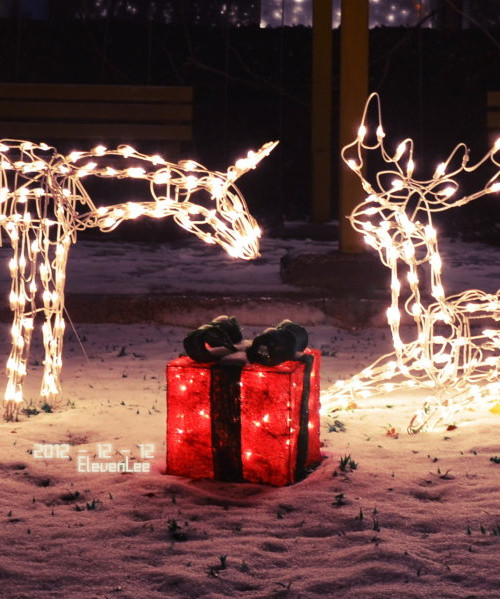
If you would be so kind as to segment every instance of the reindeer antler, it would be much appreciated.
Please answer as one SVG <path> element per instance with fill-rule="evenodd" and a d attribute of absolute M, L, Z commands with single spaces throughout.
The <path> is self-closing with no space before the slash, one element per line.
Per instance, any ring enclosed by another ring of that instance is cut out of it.
<path fill-rule="evenodd" d="M 386 136 L 382 121 L 380 99 L 377 93 L 372 93 L 366 103 L 357 137 L 354 141 L 343 148 L 341 154 L 344 161 L 360 178 L 363 189 L 369 194 L 373 194 L 376 199 L 383 201 L 406 200 L 409 193 L 417 193 L 426 204 L 426 209 L 434 212 L 446 210 L 452 207 L 460 206 L 491 193 L 500 192 L 500 137 L 491 148 L 476 164 L 469 165 L 469 152 L 465 143 L 459 143 L 451 152 L 447 159 L 437 165 L 432 178 L 421 180 L 414 177 L 416 166 L 414 159 L 414 143 L 412 139 L 406 138 L 398 144 L 394 153 L 387 151 L 385 140 Z M 489 179 L 483 189 L 473 194 L 454 200 L 452 198 L 460 188 L 455 178 L 462 172 L 469 173 L 475 171 L 489 161 L 499 169 Z M 373 187 L 364 173 L 364 152 L 379 150 L 383 161 L 393 169 L 379 171 L 376 176 L 377 185 Z M 376 123 L 374 140 L 371 144 L 367 139 L 370 128 L 368 121 L 370 109 L 374 104 L 378 121 Z M 390 188 L 386 189 L 381 180 L 386 176 L 394 176 Z M 457 166 L 452 166 L 459 152 L 464 152 Z"/>

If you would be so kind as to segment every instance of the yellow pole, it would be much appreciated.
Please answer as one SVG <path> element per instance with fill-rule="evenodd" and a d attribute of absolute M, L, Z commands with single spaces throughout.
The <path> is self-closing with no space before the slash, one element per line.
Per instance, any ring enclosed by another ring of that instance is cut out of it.
<path fill-rule="evenodd" d="M 331 217 L 332 130 L 332 0 L 313 0 L 313 32 L 312 99 L 311 146 L 312 156 L 312 203 L 311 218 L 313 223 L 323 223 L 329 221 Z"/>
<path fill-rule="evenodd" d="M 340 118 L 339 139 L 341 148 L 355 139 L 368 93 L 368 66 L 369 32 L 368 24 L 369 0 L 342 0 L 341 7 L 340 109 Z M 359 234 L 354 231 L 346 217 L 351 214 L 352 210 L 360 201 L 362 193 L 358 177 L 347 167 L 341 162 L 340 167 L 340 193 L 339 214 L 340 228 L 339 233 L 340 249 L 342 253 L 361 253 L 364 248 L 363 242 Z"/>

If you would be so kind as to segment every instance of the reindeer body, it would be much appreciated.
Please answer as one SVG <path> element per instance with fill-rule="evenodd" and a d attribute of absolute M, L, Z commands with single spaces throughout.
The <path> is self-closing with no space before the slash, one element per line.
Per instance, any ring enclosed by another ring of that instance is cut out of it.
<path fill-rule="evenodd" d="M 16 418 L 23 399 L 22 390 L 27 368 L 31 338 L 37 314 L 43 315 L 44 368 L 40 394 L 44 402 L 53 402 L 61 394 L 60 377 L 64 329 L 64 292 L 68 252 L 79 231 L 91 227 L 99 227 L 104 232 L 112 230 L 122 221 L 144 215 L 156 218 L 172 216 L 179 225 L 208 243 L 219 244 L 232 256 L 249 260 L 258 255 L 260 229 L 248 212 L 244 199 L 234 183 L 237 178 L 252 168 L 273 149 L 276 143 L 269 143 L 256 152 L 251 152 L 224 173 L 211 171 L 192 161 L 169 163 L 158 156 L 146 156 L 125 145 L 111 151 L 100 146 L 89 152 L 76 152 L 66 157 L 44 143 L 39 145 L 25 141 L 3 140 L 0 144 L 0 231 L 5 231 L 13 251 L 9 266 L 12 282 L 9 300 L 13 315 L 11 351 L 7 363 L 7 385 L 5 395 L 5 418 Z M 82 179 L 91 175 L 107 178 L 132 178 L 146 180 L 154 201 L 132 202 L 97 208 L 83 187 Z M 104 163 L 110 158 L 124 160 L 132 166 L 119 169 Z M 192 201 L 196 193 L 204 195 L 205 205 Z M 149 171 L 136 164 L 147 164 Z"/>
<path fill-rule="evenodd" d="M 354 228 L 364 235 L 365 241 L 378 252 L 381 260 L 391 271 L 391 303 L 387 311 L 387 320 L 391 329 L 394 351 L 382 357 L 349 381 L 340 381 L 324 397 L 332 403 L 406 387 L 426 386 L 433 391 L 433 396 L 415 416 L 410 424 L 410 430 L 414 432 L 445 416 L 449 417 L 474 400 L 497 401 L 500 388 L 500 332 L 495 325 L 500 319 L 500 295 L 471 290 L 452 296 L 446 296 L 441 277 L 442 267 L 436 231 L 433 225 L 433 214 L 464 204 L 500 190 L 500 141 L 476 165 L 468 166 L 468 153 L 464 144 L 459 144 L 444 163 L 439 164 L 431 180 L 414 179 L 413 140 L 405 139 L 392 155 L 386 150 L 378 96 L 372 93 L 367 103 L 357 139 L 343 149 L 342 156 L 347 165 L 360 177 L 363 189 L 367 195 L 349 217 Z M 495 165 L 496 171 L 481 191 L 455 200 L 459 188 L 455 175 L 472 171 L 487 163 Z M 365 151 L 378 151 L 388 167 L 377 173 L 374 185 L 367 180 L 363 171 Z M 368 124 L 368 111 L 372 103 L 376 104 L 378 119 L 374 140 L 367 142 Z M 406 313 L 414 322 L 411 339 L 402 340 L 401 313 Z M 421 272 L 426 270 L 427 290 L 423 286 Z M 452 165 L 462 151 L 458 166 Z"/>

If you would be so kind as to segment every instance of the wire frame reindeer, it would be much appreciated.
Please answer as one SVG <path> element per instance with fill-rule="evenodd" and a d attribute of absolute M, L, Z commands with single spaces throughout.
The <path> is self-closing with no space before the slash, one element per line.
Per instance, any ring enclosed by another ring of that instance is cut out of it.
<path fill-rule="evenodd" d="M 429 394 L 423 406 L 410 420 L 409 433 L 432 428 L 440 421 L 450 422 L 461 410 L 474 404 L 490 405 L 497 402 L 500 395 L 500 331 L 497 324 L 500 319 L 500 295 L 471 290 L 450 296 L 446 296 L 442 280 L 442 262 L 438 247 L 437 232 L 433 225 L 433 215 L 500 191 L 500 138 L 477 163 L 470 165 L 467 147 L 462 143 L 457 145 L 445 161 L 440 163 L 430 179 L 420 180 L 414 177 L 413 141 L 408 138 L 402 141 L 393 152 L 387 151 L 378 94 L 372 94 L 368 99 L 356 140 L 342 149 L 342 158 L 359 177 L 366 196 L 349 217 L 353 227 L 363 235 L 366 243 L 377 251 L 383 264 L 391 270 L 391 302 L 386 314 L 392 337 L 394 351 L 381 357 L 357 375 L 346 381 L 339 381 L 324 395 L 323 404 L 332 409 L 359 398 L 400 389 L 429 388 Z M 475 171 L 483 165 L 493 167 L 494 173 L 480 191 L 461 197 L 457 176 Z M 372 184 L 363 172 L 365 152 L 377 152 L 387 166 L 377 174 Z M 369 130 L 368 115 L 373 108 L 378 120 L 374 129 Z M 404 314 L 414 322 L 410 332 L 400 326 Z M 425 289 L 422 274 L 427 282 Z"/>
<path fill-rule="evenodd" d="M 155 218 L 172 216 L 176 223 L 207 243 L 220 245 L 234 258 L 249 259 L 258 256 L 260 231 L 235 183 L 240 176 L 253 168 L 272 151 L 277 142 L 270 142 L 239 160 L 225 172 L 210 171 L 194 161 L 168 162 L 159 156 L 147 156 L 126 145 L 110 150 L 100 145 L 88 152 L 74 152 L 65 157 L 48 145 L 16 140 L 1 140 L 0 145 L 0 245 L 4 231 L 14 252 L 9 265 L 12 282 L 9 300 L 13 315 L 11 352 L 7 361 L 7 383 L 4 399 L 5 410 L 4 417 L 9 420 L 17 418 L 23 399 L 23 382 L 27 373 L 27 362 L 36 315 L 40 313 L 44 320 L 42 327 L 45 354 L 40 396 L 46 402 L 55 402 L 61 393 L 60 377 L 64 329 L 64 291 L 69 248 L 76 240 L 77 232 L 94 226 L 105 232 L 113 230 L 120 222 L 143 215 Z M 111 206 L 96 207 L 83 186 L 82 179 L 92 175 L 104 178 L 125 178 L 142 179 L 149 187 L 153 200 L 123 203 Z"/>

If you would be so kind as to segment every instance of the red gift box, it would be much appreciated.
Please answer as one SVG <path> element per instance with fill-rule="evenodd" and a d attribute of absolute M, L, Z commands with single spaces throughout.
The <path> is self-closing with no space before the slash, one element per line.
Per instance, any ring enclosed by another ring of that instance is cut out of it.
<path fill-rule="evenodd" d="M 167 474 L 231 481 L 246 481 L 281 486 L 291 483 L 303 477 L 307 471 L 320 463 L 319 377 L 320 351 L 307 349 L 301 358 L 272 367 L 252 364 L 199 363 L 185 356 L 167 363 Z"/>

